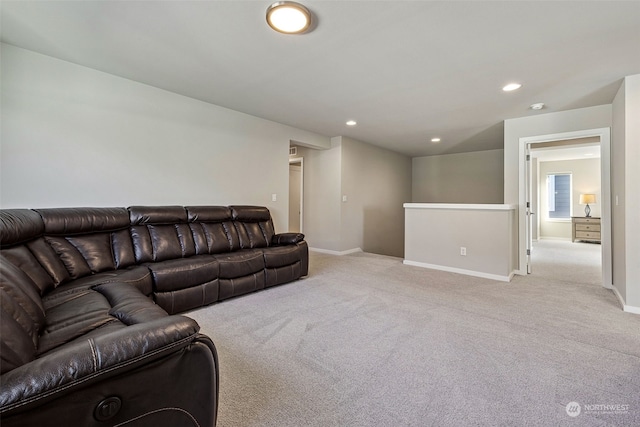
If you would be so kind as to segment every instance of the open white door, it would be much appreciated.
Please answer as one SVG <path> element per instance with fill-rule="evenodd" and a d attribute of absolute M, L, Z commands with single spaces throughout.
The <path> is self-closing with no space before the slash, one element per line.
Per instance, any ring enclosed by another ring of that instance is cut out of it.
<path fill-rule="evenodd" d="M 532 204 L 532 172 L 531 170 L 532 164 L 530 152 L 530 144 L 526 144 L 525 149 L 525 192 L 526 226 L 526 262 L 527 274 L 531 274 L 532 272 L 531 254 L 533 249 L 532 247 L 533 237 L 533 218 L 534 214 L 531 210 Z"/>

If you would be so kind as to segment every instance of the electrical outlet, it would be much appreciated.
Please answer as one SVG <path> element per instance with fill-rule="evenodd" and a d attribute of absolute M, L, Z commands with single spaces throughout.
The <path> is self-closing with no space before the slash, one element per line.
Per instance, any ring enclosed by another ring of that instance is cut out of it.
<path fill-rule="evenodd" d="M 465 256 L 467 255 L 466 248 L 467 247 L 460 247 L 460 254 L 461 256 Z"/>
<path fill-rule="evenodd" d="M 276 202 L 277 200 L 277 194 L 275 193 L 274 192 L 271 196 L 271 198 L 272 202 Z"/>

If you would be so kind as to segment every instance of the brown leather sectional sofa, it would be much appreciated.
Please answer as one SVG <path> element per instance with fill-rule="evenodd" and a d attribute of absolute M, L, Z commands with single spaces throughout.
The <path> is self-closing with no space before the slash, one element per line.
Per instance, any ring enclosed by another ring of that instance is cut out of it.
<path fill-rule="evenodd" d="M 302 233 L 275 234 L 270 212 L 265 207 L 241 206 L 152 207 L 136 206 L 127 208 L 12 209 L 0 211 L 0 277 L 1 327 L 0 425 L 5 426 L 215 426 L 218 395 L 218 366 L 216 350 L 210 338 L 199 333 L 197 322 L 177 313 L 297 279 L 308 272 L 308 249 Z"/>

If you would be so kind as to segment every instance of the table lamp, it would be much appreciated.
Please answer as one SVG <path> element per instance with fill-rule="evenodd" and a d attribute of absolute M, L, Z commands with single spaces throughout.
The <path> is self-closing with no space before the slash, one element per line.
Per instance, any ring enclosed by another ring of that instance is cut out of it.
<path fill-rule="evenodd" d="M 580 204 L 586 205 L 585 210 L 585 217 L 590 217 L 590 214 L 591 210 L 589 206 L 589 203 L 596 203 L 596 198 L 595 194 L 580 194 L 579 203 Z"/>

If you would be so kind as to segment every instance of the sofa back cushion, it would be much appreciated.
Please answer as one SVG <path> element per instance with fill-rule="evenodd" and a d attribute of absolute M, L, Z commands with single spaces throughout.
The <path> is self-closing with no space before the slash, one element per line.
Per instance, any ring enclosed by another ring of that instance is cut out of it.
<path fill-rule="evenodd" d="M 0 351 L 1 359 L 0 363 L 2 374 L 35 358 L 39 334 L 45 324 L 45 313 L 38 287 L 26 274 L 3 256 L 0 256 L 0 298 L 1 312 L 0 327 L 1 331 L 0 336 L 1 346 Z"/>
<path fill-rule="evenodd" d="M 39 214 L 33 210 L 25 209 L 9 209 L 0 211 L 0 244 L 3 249 L 9 247 L 25 243 L 42 236 L 44 232 L 44 224 Z"/>
<path fill-rule="evenodd" d="M 131 227 L 131 236 L 133 244 L 136 263 L 155 262 L 191 256 L 197 254 L 192 233 L 188 223 L 187 212 L 183 206 L 165 206 L 161 207 L 147 206 L 133 206 L 128 208 Z"/>
<path fill-rule="evenodd" d="M 125 208 L 54 208 L 36 210 L 42 218 L 44 225 L 44 242 L 34 241 L 29 244 L 37 259 L 47 270 L 57 284 L 89 275 L 131 266 L 135 261 L 132 242 L 128 231 L 129 223 L 129 214 Z M 52 253 L 60 261 L 56 263 L 52 257 Z M 64 271 L 60 268 L 60 264 L 64 267 Z"/>
<path fill-rule="evenodd" d="M 43 295 L 47 292 L 55 287 L 55 283 L 53 278 L 37 259 L 27 245 L 19 245 L 14 247 L 2 250 L 2 254 L 6 259 L 25 273 L 35 283 L 39 290 L 40 295 Z"/>
<path fill-rule="evenodd" d="M 243 249 L 267 247 L 271 245 L 271 241 L 275 233 L 269 210 L 265 207 L 253 206 L 231 206 L 232 215 L 238 234 L 241 248 Z"/>
<path fill-rule="evenodd" d="M 215 254 L 233 251 L 240 249 L 240 243 L 237 231 L 233 223 L 230 208 L 219 206 L 197 206 L 186 208 L 189 222 L 194 241 L 196 253 L 199 255 L 208 254 Z"/>

